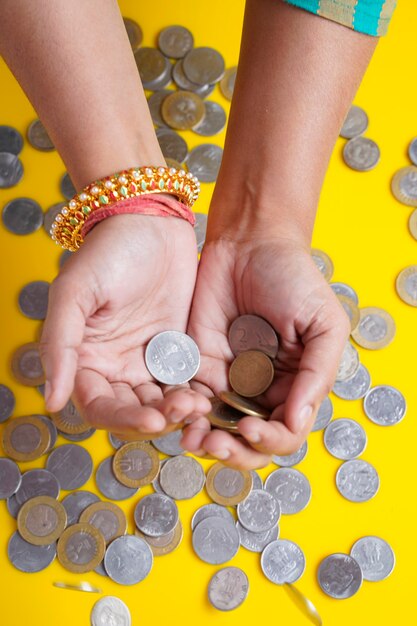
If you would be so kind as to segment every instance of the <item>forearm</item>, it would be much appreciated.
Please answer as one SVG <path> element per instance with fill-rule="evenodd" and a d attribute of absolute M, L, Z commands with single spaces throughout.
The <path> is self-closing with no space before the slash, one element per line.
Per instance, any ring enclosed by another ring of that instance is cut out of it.
<path fill-rule="evenodd" d="M 342 123 L 376 45 L 377 39 L 354 32 L 342 26 L 287 5 L 279 0 L 247 0 L 239 66 L 230 116 L 222 165 L 211 208 L 210 235 L 216 237 L 230 229 L 244 233 L 277 232 L 285 236 L 300 234 L 306 242 L 310 240 L 319 196 L 329 159 Z"/>
<path fill-rule="evenodd" d="M 63 160 L 77 189 L 98 178 L 135 165 L 165 165 L 164 160 L 155 136 L 151 119 L 136 66 L 116 0 L 32 0 L 0 0 L 0 51 L 40 116 Z"/>

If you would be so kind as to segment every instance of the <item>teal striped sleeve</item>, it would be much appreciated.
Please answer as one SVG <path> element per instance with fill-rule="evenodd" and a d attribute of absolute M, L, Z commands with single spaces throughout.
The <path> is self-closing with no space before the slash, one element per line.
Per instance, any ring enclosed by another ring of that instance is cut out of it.
<path fill-rule="evenodd" d="M 352 29 L 359 32 L 374 36 L 380 36 L 386 34 L 390 20 L 396 5 L 396 0 L 284 0 L 288 3 L 323 17 L 339 23 Z"/>

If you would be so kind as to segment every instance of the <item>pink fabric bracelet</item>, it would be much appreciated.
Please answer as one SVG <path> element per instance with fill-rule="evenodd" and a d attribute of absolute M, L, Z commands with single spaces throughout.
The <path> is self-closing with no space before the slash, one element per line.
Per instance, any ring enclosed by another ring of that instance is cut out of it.
<path fill-rule="evenodd" d="M 174 198 L 168 196 L 162 197 L 156 194 L 145 194 L 139 196 L 119 201 L 109 206 L 103 207 L 96 210 L 88 217 L 81 230 L 81 234 L 84 239 L 87 234 L 96 224 L 105 219 L 112 216 L 124 214 L 138 214 L 167 217 L 168 216 L 174 216 L 184 219 L 194 226 L 195 222 L 195 217 L 191 209 Z"/>

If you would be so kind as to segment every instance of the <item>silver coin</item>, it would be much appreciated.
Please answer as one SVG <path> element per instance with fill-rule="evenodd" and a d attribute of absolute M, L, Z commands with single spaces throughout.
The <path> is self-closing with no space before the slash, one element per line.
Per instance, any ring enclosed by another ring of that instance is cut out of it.
<path fill-rule="evenodd" d="M 34 469 L 26 472 L 22 475 L 22 480 L 19 489 L 7 501 L 7 507 L 10 514 L 16 518 L 21 506 L 28 500 L 37 496 L 49 496 L 54 498 L 58 498 L 60 490 L 60 486 L 57 479 L 52 473 L 45 469 Z"/>
<path fill-rule="evenodd" d="M 108 575 L 106 571 L 104 566 L 103 561 L 94 569 L 94 572 L 104 577 L 108 577 Z"/>
<path fill-rule="evenodd" d="M 63 208 L 68 204 L 64 202 L 60 202 L 51 206 L 44 214 L 43 225 L 44 229 L 48 236 L 50 236 L 50 231 L 53 223 L 57 214 L 61 212 Z"/>
<path fill-rule="evenodd" d="M 193 48 L 194 40 L 192 33 L 186 28 L 182 26 L 174 25 L 163 29 L 158 36 L 158 46 L 164 55 L 171 58 L 178 59 L 183 57 Z"/>
<path fill-rule="evenodd" d="M 367 130 L 368 126 L 368 117 L 364 110 L 360 106 L 352 105 L 345 119 L 342 127 L 340 131 L 340 136 L 347 139 L 351 139 L 356 137 L 362 134 Z"/>
<path fill-rule="evenodd" d="M 3 384 L 0 384 L 0 423 L 4 422 L 11 416 L 14 411 L 15 407 L 15 398 L 14 394 L 10 388 Z"/>
<path fill-rule="evenodd" d="M 46 316 L 48 304 L 49 283 L 45 281 L 32 281 L 23 287 L 20 292 L 18 298 L 18 303 L 20 311 L 28 318 L 38 320 L 44 320 Z"/>
<path fill-rule="evenodd" d="M 291 467 L 301 462 L 305 457 L 307 453 L 307 441 L 305 441 L 299 449 L 295 452 L 289 455 L 280 456 L 278 455 L 272 455 L 272 462 L 282 467 Z"/>
<path fill-rule="evenodd" d="M 130 441 L 126 440 L 122 440 L 117 437 L 113 433 L 109 432 L 108 435 L 109 441 L 113 448 L 117 450 L 124 445 Z"/>
<path fill-rule="evenodd" d="M 384 540 L 375 536 L 366 536 L 359 539 L 352 547 L 350 554 L 356 561 L 359 565 L 362 571 L 363 579 L 372 582 L 380 581 L 388 577 L 393 571 L 395 564 L 395 556 L 393 551 L 389 544 Z"/>
<path fill-rule="evenodd" d="M 317 413 L 312 429 L 312 433 L 321 430 L 322 430 L 328 425 L 331 420 L 333 416 L 333 405 L 331 399 L 327 396 L 322 402 Z"/>
<path fill-rule="evenodd" d="M 205 109 L 205 115 L 202 121 L 192 129 L 197 134 L 201 136 L 212 136 L 221 132 L 225 127 L 227 118 L 226 113 L 222 106 L 215 102 L 211 101 L 204 101 Z"/>
<path fill-rule="evenodd" d="M 252 482 L 252 490 L 257 489 L 263 489 L 263 482 L 261 478 L 258 473 L 254 470 L 251 470 Z"/>
<path fill-rule="evenodd" d="M 378 163 L 380 159 L 380 151 L 378 145 L 371 139 L 360 136 L 348 140 L 343 149 L 343 158 L 346 164 L 351 168 L 357 171 L 368 171 L 374 168 Z"/>
<path fill-rule="evenodd" d="M 183 454 L 186 451 L 180 446 L 180 441 L 183 435 L 182 429 L 179 429 L 167 434 L 162 437 L 156 438 L 151 441 L 154 447 L 160 452 L 169 456 L 175 456 Z"/>
<path fill-rule="evenodd" d="M 59 268 L 61 269 L 67 260 L 71 257 L 72 257 L 74 253 L 69 250 L 63 250 L 59 258 Z"/>
<path fill-rule="evenodd" d="M 241 546 L 250 551 L 258 553 L 262 552 L 265 547 L 270 543 L 278 539 L 279 533 L 279 526 L 275 525 L 270 529 L 264 532 L 257 533 L 251 532 L 238 522 L 236 522 L 236 527 L 238 531 Z"/>
<path fill-rule="evenodd" d="M 155 493 L 144 497 L 137 503 L 134 513 L 134 517 L 137 528 L 146 535 L 153 537 L 157 537 L 165 535 L 174 529 L 178 522 L 179 516 L 177 505 L 171 498 L 163 494 Z"/>
<path fill-rule="evenodd" d="M 158 382 L 171 385 L 178 385 L 186 383 L 194 377 L 198 370 L 200 365 L 200 354 L 197 346 L 193 339 L 184 333 L 174 330 L 170 330 L 159 333 L 151 339 L 146 348 L 145 355 L 145 362 L 149 372 Z"/>
<path fill-rule="evenodd" d="M 200 144 L 189 152 L 186 163 L 189 171 L 196 176 L 202 182 L 215 182 L 220 168 L 223 152 L 222 148 L 213 144 Z"/>
<path fill-rule="evenodd" d="M 216 609 L 224 611 L 234 610 L 242 604 L 248 595 L 249 587 L 249 582 L 247 576 L 240 568 L 234 567 L 226 567 L 216 572 L 212 577 L 209 583 L 208 592 L 208 598 L 210 602 Z"/>
<path fill-rule="evenodd" d="M 165 158 L 173 159 L 181 163 L 186 159 L 188 152 L 188 147 L 186 141 L 175 131 L 168 128 L 158 128 L 156 134 L 162 153 Z"/>
<path fill-rule="evenodd" d="M 208 215 L 203 213 L 194 213 L 196 221 L 194 226 L 194 230 L 196 238 L 197 247 L 198 253 L 201 253 L 205 242 L 206 236 L 207 225 Z"/>
<path fill-rule="evenodd" d="M 192 542 L 194 550 L 199 558 L 204 561 L 211 564 L 221 564 L 226 562 L 233 558 L 238 552 L 240 544 L 238 532 L 233 521 L 218 517 L 208 517 L 199 522 L 193 531 Z"/>
<path fill-rule="evenodd" d="M 351 597 L 358 591 L 362 584 L 363 579 L 361 569 L 355 559 L 348 555 L 340 553 L 335 553 L 325 558 L 321 563 L 318 570 L 318 581 L 321 588 L 327 595 L 337 599 L 345 599 Z"/>
<path fill-rule="evenodd" d="M 42 421 L 47 427 L 49 431 L 50 435 L 50 443 L 47 452 L 50 452 L 54 447 L 56 443 L 58 434 L 57 428 L 50 418 L 47 416 L 39 414 L 35 414 L 34 416 Z"/>
<path fill-rule="evenodd" d="M 18 235 L 25 235 L 30 234 L 36 231 L 42 226 L 43 220 L 43 213 L 39 204 L 35 201 L 29 198 L 16 198 L 6 203 L 3 209 L 2 216 L 4 226 L 11 232 Z M 1 162 L 0 167 L 1 170 Z"/>
<path fill-rule="evenodd" d="M 73 444 L 65 444 L 56 448 L 49 456 L 46 463 L 46 468 L 56 476 L 62 489 L 68 491 L 80 488 L 88 481 L 91 476 L 93 468 L 93 464 L 91 456 L 87 450 L 80 446 Z"/>
<path fill-rule="evenodd" d="M 151 571 L 153 563 L 153 555 L 151 549 L 143 539 L 133 535 L 125 535 L 115 539 L 107 548 L 104 559 L 104 566 L 108 575 L 113 581 L 123 585 L 130 585 L 138 583 L 145 579 Z"/>
<path fill-rule="evenodd" d="M 112 466 L 113 460 L 113 455 L 103 460 L 99 465 L 96 471 L 95 480 L 100 493 L 110 500 L 121 501 L 130 498 L 138 492 L 139 488 L 131 488 L 120 483 L 114 474 Z"/>
<path fill-rule="evenodd" d="M 80 433 L 65 433 L 61 431 L 58 430 L 59 435 L 63 438 L 69 441 L 74 442 L 81 442 L 86 440 L 92 437 L 96 431 L 95 427 L 90 429 L 84 432 Z"/>
<path fill-rule="evenodd" d="M 60 181 L 60 190 L 62 194 L 66 200 L 70 200 L 76 195 L 77 191 L 68 173 L 65 173 L 62 177 Z"/>
<path fill-rule="evenodd" d="M 272 582 L 276 584 L 293 583 L 301 577 L 305 569 L 305 558 L 303 552 L 297 544 L 291 541 L 283 539 L 279 539 L 268 544 L 263 551 L 261 557 L 261 568 L 266 577 Z"/>
<path fill-rule="evenodd" d="M 100 501 L 100 498 L 95 494 L 89 491 L 79 490 L 69 494 L 61 501 L 66 511 L 67 515 L 67 527 L 74 524 L 78 523 L 82 513 L 86 508 L 92 504 Z"/>
<path fill-rule="evenodd" d="M 279 503 L 271 493 L 262 489 L 255 489 L 241 502 L 237 505 L 237 513 L 240 524 L 251 532 L 257 533 L 267 531 L 277 525 L 280 518 L 281 512 Z"/>
<path fill-rule="evenodd" d="M 360 364 L 356 374 L 351 378 L 345 381 L 335 382 L 332 390 L 335 395 L 346 400 L 356 400 L 364 397 L 367 393 L 371 384 L 371 380 L 369 372 L 363 364 Z"/>
<path fill-rule="evenodd" d="M 327 427 L 324 433 L 324 444 L 329 453 L 335 457 L 342 460 L 351 460 L 361 455 L 366 447 L 367 441 L 367 437 L 366 433 L 360 424 L 352 419 L 344 418 L 340 418 L 331 422 Z"/>
<path fill-rule="evenodd" d="M 333 291 L 337 295 L 342 295 L 354 301 L 357 306 L 359 301 L 358 295 L 353 288 L 345 283 L 339 282 L 334 282 L 329 285 Z"/>
<path fill-rule="evenodd" d="M 22 136 L 20 132 L 13 127 L 6 125 L 0 125 L 0 152 L 5 153 L 11 153 L 9 154 L 19 155 L 23 147 L 24 141 Z"/>
<path fill-rule="evenodd" d="M 199 85 L 194 83 L 188 79 L 184 72 L 183 65 L 183 59 L 177 61 L 173 67 L 172 73 L 172 77 L 176 85 L 182 90 L 188 91 L 192 91 L 198 95 L 202 98 L 204 98 L 211 94 L 214 90 L 215 84 L 211 84 Z"/>
<path fill-rule="evenodd" d="M 311 498 L 311 486 L 306 476 L 296 469 L 290 468 L 281 468 L 272 472 L 267 478 L 265 484 L 265 490 L 272 494 L 278 500 L 282 514 L 294 514 L 299 512 L 307 506 Z"/>
<path fill-rule="evenodd" d="M 20 486 L 22 478 L 20 470 L 17 464 L 11 459 L 4 457 L 0 457 L 0 500 L 10 498 L 17 491 Z"/>
<path fill-rule="evenodd" d="M 144 89 L 155 91 L 163 88 L 171 81 L 171 72 L 172 66 L 168 59 L 157 49 L 149 47 L 143 47 L 135 51 L 134 55 L 140 76 Z"/>
<path fill-rule="evenodd" d="M 156 476 L 152 482 L 152 485 L 155 491 L 155 492 L 159 493 L 164 494 L 166 495 L 160 484 L 159 477 L 160 479 L 160 473 L 161 469 L 164 464 L 168 459 L 162 459 L 164 460 L 160 460 L 160 466 L 158 475 Z"/>
<path fill-rule="evenodd" d="M 234 524 L 234 519 L 232 515 L 229 510 L 225 507 L 215 503 L 211 503 L 202 506 L 195 512 L 192 518 L 191 523 L 191 527 L 193 531 L 198 523 L 204 519 L 211 517 L 219 517 L 230 521 Z"/>
<path fill-rule="evenodd" d="M 0 188 L 9 188 L 18 184 L 22 178 L 24 173 L 23 164 L 17 156 L 11 153 L 5 152 L 0 152 Z"/>
<path fill-rule="evenodd" d="M 123 601 L 116 597 L 112 596 L 104 596 L 95 603 L 91 613 L 91 626 L 131 626 L 131 617 L 129 609 Z"/>
<path fill-rule="evenodd" d="M 336 376 L 336 382 L 343 382 L 348 380 L 354 377 L 358 371 L 360 364 L 358 351 L 356 349 L 349 341 L 347 341 L 341 357 Z"/>
<path fill-rule="evenodd" d="M 189 80 L 199 85 L 213 84 L 219 81 L 222 77 L 225 71 L 225 65 L 223 57 L 215 49 L 208 47 L 198 47 L 191 50 L 183 59 L 183 66 L 184 72 Z"/>
<path fill-rule="evenodd" d="M 45 152 L 53 151 L 55 149 L 54 145 L 41 121 L 39 119 L 35 119 L 28 127 L 26 135 L 29 142 L 35 149 Z"/>
<path fill-rule="evenodd" d="M 383 426 L 390 426 L 399 423 L 405 416 L 407 407 L 405 398 L 401 392 L 392 386 L 386 385 L 379 385 L 370 389 L 366 395 L 363 402 L 364 410 L 368 418 L 376 424 Z"/>
<path fill-rule="evenodd" d="M 17 530 L 10 538 L 7 549 L 9 561 L 19 570 L 25 573 L 35 573 L 43 570 L 53 562 L 56 556 L 56 543 L 40 546 L 33 545 L 24 540 Z"/>
<path fill-rule="evenodd" d="M 339 468 L 336 474 L 336 484 L 337 488 L 343 497 L 353 502 L 364 502 L 369 500 L 375 496 L 379 488 L 379 477 L 374 467 L 369 463 L 365 461 L 356 459 L 344 462 Z"/>
<path fill-rule="evenodd" d="M 155 91 L 147 100 L 150 112 L 154 125 L 164 128 L 169 128 L 165 122 L 162 117 L 161 112 L 161 107 L 163 102 L 167 95 L 174 93 L 174 90 L 169 89 L 160 89 L 162 90 Z"/>
<path fill-rule="evenodd" d="M 410 143 L 408 149 L 408 154 L 410 159 L 414 165 L 417 165 L 417 138 L 414 138 Z"/>
<path fill-rule="evenodd" d="M 160 484 L 164 492 L 172 498 L 179 500 L 192 498 L 196 495 L 203 489 L 205 481 L 205 474 L 201 465 L 194 458 L 185 456 L 177 456 L 168 459 L 161 469 L 160 474 Z"/>

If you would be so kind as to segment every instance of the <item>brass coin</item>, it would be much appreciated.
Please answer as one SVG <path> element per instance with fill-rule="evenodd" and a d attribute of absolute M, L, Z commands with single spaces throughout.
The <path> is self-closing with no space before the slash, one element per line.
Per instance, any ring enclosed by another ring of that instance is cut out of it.
<path fill-rule="evenodd" d="M 84 421 L 71 400 L 69 400 L 65 406 L 59 412 L 51 413 L 51 418 L 58 430 L 66 434 L 80 434 L 88 432 L 92 426 Z"/>
<path fill-rule="evenodd" d="M 107 544 L 114 539 L 125 534 L 127 529 L 127 520 L 125 515 L 121 508 L 112 502 L 103 502 L 95 502 L 88 506 L 82 513 L 79 519 L 80 523 L 87 523 L 93 526 L 103 534 Z"/>
<path fill-rule="evenodd" d="M 404 302 L 412 306 L 417 307 L 417 265 L 413 265 L 407 267 L 401 271 L 396 280 L 396 289 L 399 296 Z"/>
<path fill-rule="evenodd" d="M 142 42 L 143 38 L 143 33 L 141 28 L 138 23 L 133 20 L 129 18 L 123 17 L 124 23 L 131 47 L 134 52 L 139 48 Z"/>
<path fill-rule="evenodd" d="M 180 163 L 176 160 L 171 158 L 165 158 L 165 159 L 167 166 L 171 168 L 172 167 L 178 170 L 183 169 L 185 169 L 185 167 Z"/>
<path fill-rule="evenodd" d="M 249 494 L 252 488 L 252 476 L 249 470 L 238 470 L 227 467 L 221 463 L 218 462 L 211 466 L 207 474 L 206 485 L 207 492 L 212 500 L 218 504 L 226 506 L 233 506 L 244 500 Z"/>
<path fill-rule="evenodd" d="M 359 322 L 360 318 L 360 314 L 359 309 L 356 303 L 350 298 L 344 295 L 340 294 L 336 294 L 338 299 L 342 306 L 345 312 L 349 318 L 351 326 L 351 332 L 356 328 Z"/>
<path fill-rule="evenodd" d="M 274 369 L 273 364 L 270 358 L 262 352 L 253 350 L 240 353 L 231 364 L 229 372 L 229 381 L 233 390 L 240 395 L 246 397 L 254 397 L 259 395 L 266 391 L 272 383 L 274 376 Z"/>
<path fill-rule="evenodd" d="M 44 126 L 40 120 L 36 118 L 29 126 L 27 130 L 27 138 L 32 147 L 41 151 L 47 152 L 55 150 L 55 147 L 46 130 Z"/>
<path fill-rule="evenodd" d="M 17 461 L 31 461 L 39 458 L 48 451 L 50 444 L 50 431 L 46 424 L 38 417 L 34 416 L 22 416 L 13 419 L 8 422 L 3 432 L 2 441 L 5 453 L 11 458 Z"/>
<path fill-rule="evenodd" d="M 327 281 L 330 282 L 334 272 L 334 267 L 332 262 L 330 258 L 327 254 L 322 251 L 318 249 L 312 248 L 311 251 L 311 255 L 317 267 Z"/>
<path fill-rule="evenodd" d="M 216 397 L 210 398 L 210 400 L 212 407 L 211 411 L 206 415 L 212 425 L 216 428 L 230 432 L 236 435 L 238 431 L 237 426 L 241 418 L 247 416 Z"/>
<path fill-rule="evenodd" d="M 223 77 L 220 82 L 220 89 L 223 95 L 227 100 L 231 101 L 232 99 L 237 71 L 237 67 L 233 67 L 226 69 L 225 73 Z"/>
<path fill-rule="evenodd" d="M 417 240 L 417 209 L 411 213 L 408 224 L 411 235 Z"/>
<path fill-rule="evenodd" d="M 156 450 L 148 443 L 138 441 L 134 441 L 124 445 L 117 450 L 113 459 L 113 470 L 118 480 L 124 485 L 130 487 L 140 487 L 149 484 L 155 479 L 159 472 L 159 456 Z"/>
<path fill-rule="evenodd" d="M 247 415 L 255 416 L 264 419 L 268 419 L 270 416 L 270 412 L 253 400 L 241 396 L 234 392 L 222 391 L 219 394 L 220 399 L 227 404 L 236 409 Z"/>
<path fill-rule="evenodd" d="M 135 535 L 145 540 L 150 547 L 154 556 L 162 556 L 171 553 L 178 547 L 182 540 L 183 536 L 183 528 L 180 520 L 179 519 L 174 529 L 165 535 L 158 537 L 153 537 L 143 534 L 139 529 L 135 528 Z"/>
<path fill-rule="evenodd" d="M 190 91 L 176 91 L 169 95 L 162 101 L 161 112 L 163 120 L 172 128 L 182 130 L 190 129 L 200 123 L 203 119 L 205 115 L 205 107 L 202 98 L 196 94 Z"/>
<path fill-rule="evenodd" d="M 103 536 L 95 527 L 85 523 L 77 523 L 67 528 L 62 534 L 57 545 L 57 555 L 60 562 L 66 570 L 76 573 L 83 573 L 94 570 L 101 562 L 104 557 L 106 546 L 105 540 Z"/>
<path fill-rule="evenodd" d="M 45 377 L 42 366 L 39 353 L 39 344 L 35 342 L 31 342 L 19 347 L 14 353 L 12 357 L 11 366 L 12 372 L 18 382 L 24 385 L 31 386 L 39 386 L 45 382 Z"/>
<path fill-rule="evenodd" d="M 396 172 L 391 181 L 391 189 L 393 194 L 398 201 L 409 206 L 417 206 L 417 167 L 413 166 L 408 166 L 402 168 Z"/>
<path fill-rule="evenodd" d="M 384 310 L 377 307 L 366 307 L 360 309 L 360 322 L 352 333 L 352 336 L 356 343 L 365 348 L 374 350 L 382 348 L 388 345 L 394 338 L 396 329 L 395 322 L 391 315 Z"/>
<path fill-rule="evenodd" d="M 49 496 L 37 496 L 26 501 L 19 510 L 17 518 L 17 525 L 20 535 L 31 544 L 40 546 L 44 545 L 48 545 L 56 541 L 62 535 L 67 523 L 67 516 L 66 511 L 63 505 L 55 499 Z"/>

